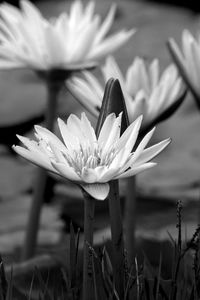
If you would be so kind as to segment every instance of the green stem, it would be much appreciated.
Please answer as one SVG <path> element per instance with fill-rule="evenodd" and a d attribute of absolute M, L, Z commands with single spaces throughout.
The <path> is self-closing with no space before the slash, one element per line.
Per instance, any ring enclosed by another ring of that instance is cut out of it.
<path fill-rule="evenodd" d="M 93 225 L 94 219 L 95 203 L 95 199 L 94 199 L 86 193 L 84 191 L 84 250 L 83 271 L 83 300 L 93 300 L 94 298 L 94 291 L 93 270 L 92 254 L 93 241 Z"/>
<path fill-rule="evenodd" d="M 33 191 L 33 195 L 27 227 L 25 235 L 24 247 L 22 251 L 22 260 L 26 260 L 34 256 L 37 240 L 38 231 L 39 227 L 41 210 L 43 202 L 47 179 L 47 173 L 45 169 L 38 168 L 34 185 Z M 53 83 L 47 80 L 46 82 L 47 84 L 47 106 L 45 118 L 45 127 L 51 131 L 53 130 L 54 121 L 55 113 L 56 115 L 57 100 L 59 92 L 60 91 L 62 82 L 57 83 Z"/>
<path fill-rule="evenodd" d="M 108 199 L 109 201 L 109 210 L 111 226 L 111 232 L 113 252 L 113 266 L 115 286 L 117 292 L 119 297 L 119 299 L 124 299 L 125 285 L 125 266 L 124 247 L 123 230 L 121 210 L 118 181 L 116 180 L 110 182 L 110 191 Z"/>
<path fill-rule="evenodd" d="M 126 198 L 124 214 L 125 237 L 125 246 L 127 253 L 127 258 L 129 267 L 130 267 L 135 264 L 135 257 L 136 253 L 135 244 L 135 231 L 136 211 L 136 176 L 125 179 L 127 180 Z"/>

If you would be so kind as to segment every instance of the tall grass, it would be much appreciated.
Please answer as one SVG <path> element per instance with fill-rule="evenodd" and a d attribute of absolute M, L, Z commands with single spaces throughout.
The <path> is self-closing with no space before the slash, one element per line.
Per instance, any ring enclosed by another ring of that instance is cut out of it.
<path fill-rule="evenodd" d="M 185 242 L 182 237 L 182 204 L 179 200 L 177 204 L 177 238 L 175 241 L 169 234 L 169 238 L 172 244 L 173 254 L 171 264 L 171 276 L 167 279 L 163 277 L 163 258 L 161 252 L 158 267 L 153 267 L 145 254 L 143 260 L 142 265 L 135 257 L 135 264 L 128 267 L 126 256 L 124 257 L 125 279 L 126 278 L 124 299 L 120 299 L 115 286 L 113 271 L 114 270 L 112 252 L 104 245 L 99 248 L 94 248 L 89 245 L 92 258 L 92 271 L 94 290 L 93 300 L 100 300 L 110 299 L 117 300 L 129 300 L 133 299 L 140 300 L 200 300 L 200 225 L 198 225 L 191 239 Z M 66 269 L 60 269 L 60 274 L 59 279 L 55 278 L 53 286 L 48 275 L 46 279 L 40 272 L 39 268 L 35 267 L 29 291 L 27 294 L 20 291 L 13 278 L 13 271 L 6 279 L 3 262 L 1 259 L 0 268 L 0 300 L 30 300 L 34 299 L 45 300 L 77 300 L 82 299 L 82 293 L 83 289 L 82 284 L 82 268 L 78 265 L 83 262 L 79 259 L 81 252 L 79 246 L 79 231 L 75 234 L 72 224 L 70 227 L 70 249 L 68 254 L 70 258 L 70 262 Z M 37 293 L 33 286 L 37 281 Z"/>

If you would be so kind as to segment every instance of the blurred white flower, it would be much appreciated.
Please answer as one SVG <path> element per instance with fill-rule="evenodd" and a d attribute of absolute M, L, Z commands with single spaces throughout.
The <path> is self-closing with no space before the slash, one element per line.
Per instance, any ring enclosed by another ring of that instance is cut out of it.
<path fill-rule="evenodd" d="M 49 20 L 45 19 L 40 12 L 37 7 L 27 0 L 20 0 L 21 10 L 9 4 L 4 3 L 0 5 L 0 68 L 12 68 L 29 67 L 42 70 L 55 69 L 61 69 L 76 68 L 76 64 L 88 63 L 104 56 L 122 46 L 133 34 L 135 30 L 123 30 L 108 37 L 106 36 L 112 25 L 114 18 L 116 5 L 112 6 L 105 20 L 101 23 L 101 17 L 94 13 L 95 2 L 91 1 L 84 8 L 82 2 L 77 0 L 71 5 L 70 13 L 63 13 L 56 18 Z"/>
<path fill-rule="evenodd" d="M 180 49 L 177 44 L 173 38 L 169 39 L 169 44 L 170 51 L 179 70 L 183 78 L 195 96 L 200 99 L 200 37 L 199 33 L 196 39 L 195 39 L 193 35 L 187 30 L 184 30 L 182 34 L 182 52 Z"/>
<path fill-rule="evenodd" d="M 142 116 L 138 117 L 126 130 L 120 138 L 121 120 L 122 113 L 117 118 L 114 113 L 109 115 L 106 119 L 102 127 L 98 139 L 94 130 L 84 112 L 80 119 L 72 114 L 68 119 L 66 124 L 60 119 L 58 119 L 58 125 L 62 136 L 63 142 L 51 132 L 44 128 L 39 126 L 35 126 L 37 142 L 24 137 L 17 136 L 26 147 L 16 146 L 12 148 L 19 154 L 26 159 L 37 165 L 62 176 L 78 184 L 93 197 L 99 200 L 104 200 L 107 196 L 109 192 L 109 181 L 132 176 L 155 165 L 155 163 L 149 161 L 162 151 L 169 143 L 171 139 L 167 139 L 148 148 L 144 149 L 151 138 L 155 128 L 148 133 L 133 152 L 133 148 L 137 140 L 138 134 L 142 120 Z"/>
<path fill-rule="evenodd" d="M 171 65 L 166 68 L 162 74 L 160 74 L 159 62 L 156 58 L 147 67 L 143 59 L 136 57 L 131 65 L 128 69 L 124 77 L 115 60 L 112 56 L 111 56 L 106 59 L 106 64 L 101 68 L 105 83 L 110 77 L 119 79 L 125 99 L 128 114 L 130 122 L 133 122 L 139 115 L 143 114 L 144 119 L 143 126 L 146 126 L 159 116 L 166 110 L 175 103 L 176 100 L 180 97 L 182 85 L 182 81 L 178 74 L 175 65 Z M 86 71 L 84 73 L 84 78 L 72 77 L 66 84 L 71 93 L 92 113 L 97 117 L 99 109 L 101 106 L 104 90 L 104 88 L 94 75 Z"/>

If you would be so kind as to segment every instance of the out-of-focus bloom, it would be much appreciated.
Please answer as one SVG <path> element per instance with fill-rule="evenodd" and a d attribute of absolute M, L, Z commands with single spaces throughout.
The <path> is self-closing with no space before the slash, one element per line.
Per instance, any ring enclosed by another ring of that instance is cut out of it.
<path fill-rule="evenodd" d="M 91 0 L 84 9 L 82 1 L 76 0 L 72 5 L 69 13 L 63 13 L 57 18 L 49 20 L 45 19 L 37 8 L 27 0 L 20 0 L 21 10 L 20 10 L 9 4 L 4 3 L 0 5 L 0 68 L 14 68 L 29 67 L 42 70 L 55 69 L 61 69 L 76 68 L 76 64 L 86 64 L 108 54 L 124 44 L 133 34 L 134 30 L 127 31 L 123 30 L 108 37 L 106 36 L 113 22 L 115 11 L 115 5 L 112 6 L 105 20 L 101 23 L 100 15 L 94 14 L 95 3 Z"/>
<path fill-rule="evenodd" d="M 198 36 L 196 40 L 193 35 L 187 30 L 184 30 L 182 34 L 182 52 L 173 38 L 169 39 L 169 43 L 168 43 L 170 51 L 175 62 L 179 70 L 181 75 L 190 89 L 194 95 L 194 96 L 200 100 L 200 36 Z M 199 103 L 199 108 L 200 106 L 200 101 Z"/>
<path fill-rule="evenodd" d="M 51 132 L 44 128 L 39 126 L 35 126 L 37 142 L 24 137 L 18 136 L 20 140 L 26 147 L 16 146 L 12 148 L 19 154 L 26 159 L 37 165 L 62 176 L 78 184 L 93 197 L 99 200 L 104 200 L 107 196 L 109 192 L 109 181 L 132 176 L 146 169 L 153 167 L 155 163 L 149 161 L 162 151 L 169 143 L 169 139 L 164 140 L 151 147 L 144 149 L 151 138 L 155 128 L 148 133 L 133 152 L 133 148 L 137 140 L 138 134 L 142 120 L 142 116 L 138 117 L 126 130 L 120 137 L 121 121 L 121 113 L 117 118 L 114 113 L 108 115 L 97 138 L 94 130 L 85 114 L 83 112 L 80 120 L 76 115 L 71 114 L 66 123 L 58 118 L 58 125 L 62 136 L 63 142 Z"/>
<path fill-rule="evenodd" d="M 111 77 L 118 78 L 120 82 L 125 99 L 130 123 L 137 118 L 142 113 L 144 117 L 143 126 L 148 126 L 153 120 L 159 116 L 176 102 L 180 97 L 182 85 L 182 81 L 178 74 L 176 67 L 173 65 L 168 66 L 160 76 L 159 60 L 155 59 L 147 66 L 141 58 L 136 57 L 131 65 L 128 69 L 124 77 L 114 58 L 110 56 L 107 59 L 105 64 L 102 68 L 102 71 L 105 82 Z M 88 72 L 83 72 L 84 78 L 73 77 L 67 82 L 67 86 L 71 93 L 91 112 L 97 116 L 103 97 L 104 88 L 94 75 Z"/>

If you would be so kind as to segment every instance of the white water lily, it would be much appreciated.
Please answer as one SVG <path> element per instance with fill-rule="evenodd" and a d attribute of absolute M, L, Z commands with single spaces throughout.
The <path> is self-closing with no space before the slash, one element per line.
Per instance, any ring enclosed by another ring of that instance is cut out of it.
<path fill-rule="evenodd" d="M 37 165 L 62 176 L 67 179 L 79 185 L 94 198 L 100 200 L 104 200 L 107 196 L 109 192 L 109 182 L 112 180 L 133 176 L 140 172 L 152 167 L 156 164 L 149 161 L 162 151 L 169 143 L 170 139 L 164 140 L 148 148 L 144 149 L 152 136 L 155 128 L 146 135 L 133 152 L 133 149 L 137 139 L 142 120 L 142 116 L 138 117 L 126 130 L 120 137 L 121 121 L 121 113 L 117 118 L 114 113 L 110 114 L 106 119 L 97 138 L 94 130 L 84 112 L 80 119 L 76 116 L 71 114 L 66 123 L 58 118 L 58 125 L 62 136 L 63 142 L 58 137 L 48 130 L 39 126 L 35 126 L 37 142 L 18 135 L 18 137 L 25 147 L 19 146 L 13 146 L 13 149 L 20 155 L 26 159 Z"/>
<path fill-rule="evenodd" d="M 169 44 L 171 52 L 179 69 L 181 74 L 188 85 L 194 94 L 196 94 L 199 99 L 200 99 L 200 37 L 199 33 L 196 39 L 195 38 L 188 30 L 184 30 L 182 34 L 182 51 L 172 37 L 169 41 Z"/>
<path fill-rule="evenodd" d="M 160 74 L 159 60 L 155 59 L 147 66 L 142 58 L 136 57 L 131 65 L 128 69 L 124 77 L 114 58 L 111 56 L 106 59 L 105 65 L 101 68 L 105 83 L 110 77 L 113 77 L 119 79 L 125 99 L 128 114 L 130 122 L 136 119 L 142 113 L 144 117 L 143 126 L 147 125 L 173 104 L 180 97 L 180 93 L 182 86 L 182 80 L 178 75 L 177 68 L 172 64 L 166 68 L 162 74 Z M 104 90 L 104 88 L 95 76 L 85 70 L 84 74 L 84 78 L 72 77 L 66 84 L 71 93 L 92 113 L 96 116 L 98 116 L 98 111 L 101 106 Z"/>
<path fill-rule="evenodd" d="M 37 7 L 27 0 L 21 0 L 20 3 L 21 10 L 9 4 L 4 3 L 0 5 L 0 68 L 17 68 L 30 67 L 35 69 L 46 70 L 54 68 L 61 69 L 75 68 L 77 64 L 87 63 L 100 58 L 115 50 L 124 44 L 133 34 L 135 30 L 122 30 L 106 38 L 106 36 L 112 25 L 114 18 L 116 6 L 112 6 L 105 20 L 101 23 L 100 15 L 94 14 L 95 2 L 90 1 L 84 9 L 83 4 L 80 0 L 75 0 L 72 5 L 69 13 L 63 13 L 56 18 L 49 20 L 45 19 Z"/>

